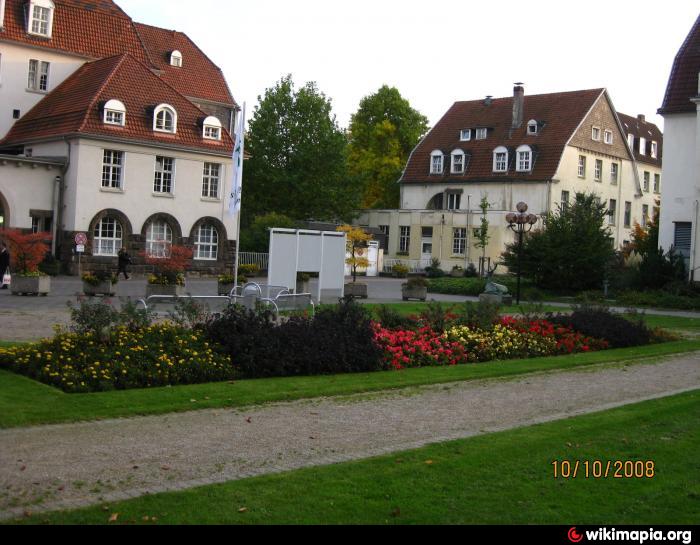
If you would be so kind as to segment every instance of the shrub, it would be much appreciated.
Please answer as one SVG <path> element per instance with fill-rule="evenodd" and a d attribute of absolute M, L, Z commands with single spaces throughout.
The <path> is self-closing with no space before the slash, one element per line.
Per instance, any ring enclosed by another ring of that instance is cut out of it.
<path fill-rule="evenodd" d="M 106 281 L 108 281 L 114 284 L 118 283 L 118 276 L 111 272 L 107 271 L 96 271 L 94 272 L 88 272 L 82 275 L 82 281 L 92 286 L 97 286 Z"/>
<path fill-rule="evenodd" d="M 79 335 L 94 334 L 100 336 L 109 334 L 109 328 L 118 323 L 119 323 L 119 313 L 111 304 L 109 300 L 101 300 L 97 302 L 92 302 L 81 297 L 78 299 L 79 303 L 77 307 L 69 302 L 67 304 L 70 309 L 72 324 L 70 330 Z"/>
<path fill-rule="evenodd" d="M 48 233 L 41 233 L 25 234 L 18 230 L 5 229 L 0 231 L 0 235 L 5 241 L 9 249 L 11 261 L 11 270 L 19 276 L 41 276 L 39 267 L 50 250 L 46 242 Z"/>
<path fill-rule="evenodd" d="M 399 278 L 403 278 L 407 277 L 409 271 L 408 267 L 400 263 L 396 263 L 392 268 L 392 272 L 395 277 Z"/>
<path fill-rule="evenodd" d="M 251 277 L 257 276 L 260 272 L 260 267 L 255 264 L 248 264 L 244 265 L 239 265 L 238 270 L 239 274 L 245 275 Z"/>
<path fill-rule="evenodd" d="M 426 273 L 428 278 L 439 278 L 445 276 L 445 274 L 441 267 L 440 259 L 436 258 L 432 258 L 431 265 L 425 268 Z"/>
<path fill-rule="evenodd" d="M 405 285 L 410 289 L 423 288 L 428 287 L 428 281 L 424 277 L 420 276 L 413 276 L 409 277 Z"/>
<path fill-rule="evenodd" d="M 622 348 L 645 345 L 651 343 L 651 331 L 641 322 L 635 323 L 604 308 L 584 307 L 575 310 L 571 315 L 563 315 L 551 316 L 547 318 L 554 323 L 570 328 L 585 335 L 608 341 L 612 348 Z"/>
<path fill-rule="evenodd" d="M 457 324 L 474 328 L 484 329 L 488 329 L 492 328 L 499 318 L 499 304 L 480 301 L 477 303 L 467 301 L 462 305 L 460 314 L 458 314 L 456 321 Z"/>
<path fill-rule="evenodd" d="M 188 268 L 193 255 L 193 250 L 184 246 L 175 245 L 168 243 L 163 243 L 165 246 L 165 257 L 155 257 L 146 252 L 141 253 L 147 264 L 153 267 L 155 273 L 149 276 L 148 283 L 154 285 L 184 285 L 185 280 L 184 275 L 184 271 Z"/>
<path fill-rule="evenodd" d="M 470 278 L 474 278 L 478 277 L 478 272 L 474 264 L 470 263 L 465 272 L 465 277 Z"/>
<path fill-rule="evenodd" d="M 382 304 L 376 311 L 376 315 L 381 326 L 387 329 L 414 329 L 417 323 L 412 319 L 401 314 L 397 311 L 390 307 Z"/>
<path fill-rule="evenodd" d="M 477 296 L 483 292 L 486 284 L 485 280 L 477 278 L 462 278 L 444 277 L 446 278 L 432 279 L 429 282 L 429 292 L 445 294 L 471 296 Z"/>
<path fill-rule="evenodd" d="M 206 323 L 209 319 L 211 314 L 205 305 L 188 297 L 183 298 L 177 298 L 174 305 L 174 309 L 168 313 L 170 321 L 182 328 L 193 329 Z"/>
<path fill-rule="evenodd" d="M 421 325 L 441 334 L 447 328 L 448 324 L 456 318 L 456 316 L 443 307 L 442 303 L 434 301 L 430 301 L 420 315 L 419 320 Z"/>
<path fill-rule="evenodd" d="M 106 340 L 93 333 L 66 333 L 57 335 L 54 339 L 7 349 L 0 348 L 0 366 L 71 393 L 78 393 L 199 383 L 229 380 L 236 377 L 236 373 L 227 356 L 209 343 L 200 332 L 186 330 L 171 324 L 161 324 L 130 333 L 124 326 L 111 329 Z"/>

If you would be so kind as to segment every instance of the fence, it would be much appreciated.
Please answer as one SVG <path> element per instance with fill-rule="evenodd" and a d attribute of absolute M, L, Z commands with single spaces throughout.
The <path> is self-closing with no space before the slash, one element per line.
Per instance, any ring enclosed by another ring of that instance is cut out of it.
<path fill-rule="evenodd" d="M 257 265 L 261 271 L 267 271 L 269 263 L 269 253 L 264 253 L 240 252 L 239 257 L 239 265 Z"/>
<path fill-rule="evenodd" d="M 391 273 L 394 266 L 399 264 L 408 267 L 410 273 L 421 273 L 425 272 L 425 268 L 431 266 L 431 259 L 414 260 L 406 259 L 390 259 L 384 258 L 383 271 L 385 273 Z"/>

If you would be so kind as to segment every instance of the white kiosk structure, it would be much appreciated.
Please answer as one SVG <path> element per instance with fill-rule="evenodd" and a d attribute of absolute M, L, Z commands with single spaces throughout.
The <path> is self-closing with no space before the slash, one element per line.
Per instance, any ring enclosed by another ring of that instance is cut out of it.
<path fill-rule="evenodd" d="M 270 234 L 268 280 L 268 285 L 286 287 L 291 291 L 296 289 L 297 273 L 318 273 L 319 277 L 315 297 L 316 303 L 333 303 L 344 296 L 346 247 L 346 234 L 341 232 L 285 229 L 273 228 Z"/>

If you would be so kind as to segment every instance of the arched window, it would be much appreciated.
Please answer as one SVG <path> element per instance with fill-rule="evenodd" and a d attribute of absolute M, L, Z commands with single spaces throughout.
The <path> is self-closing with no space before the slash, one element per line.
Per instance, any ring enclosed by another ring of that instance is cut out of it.
<path fill-rule="evenodd" d="M 44 37 L 51 38 L 52 34 L 52 28 L 55 9 L 54 3 L 50 0 L 30 0 L 26 6 L 27 12 L 26 22 L 28 26 L 27 33 Z"/>
<path fill-rule="evenodd" d="M 204 120 L 203 125 L 203 137 L 206 139 L 217 140 L 221 140 L 221 135 L 222 125 L 218 118 L 213 116 L 209 116 Z"/>
<path fill-rule="evenodd" d="M 154 115 L 154 131 L 174 133 L 177 131 L 177 112 L 172 106 L 165 104 L 161 104 L 155 108 Z"/>
<path fill-rule="evenodd" d="M 443 168 L 444 158 L 443 154 L 440 150 L 436 150 L 431 153 L 431 159 L 430 174 L 443 174 Z"/>
<path fill-rule="evenodd" d="M 218 248 L 219 236 L 217 230 L 213 225 L 205 223 L 199 226 L 196 233 L 195 242 L 195 253 L 194 258 L 198 260 L 217 260 L 218 256 Z"/>
<path fill-rule="evenodd" d="M 121 101 L 114 99 L 107 101 L 104 107 L 104 116 L 103 120 L 105 124 L 124 126 L 125 124 L 126 107 Z"/>
<path fill-rule="evenodd" d="M 148 225 L 146 236 L 146 252 L 150 257 L 161 258 L 168 257 L 169 251 L 173 241 L 172 229 L 166 221 L 153 221 Z"/>
<path fill-rule="evenodd" d="M 530 135 L 537 135 L 538 133 L 538 123 L 537 121 L 533 119 L 528 122 L 527 130 L 527 134 Z"/>
<path fill-rule="evenodd" d="M 493 172 L 500 173 L 507 172 L 508 168 L 508 151 L 506 147 L 500 146 L 494 150 L 493 155 Z"/>
<path fill-rule="evenodd" d="M 114 217 L 106 216 L 99 221 L 95 227 L 93 234 L 94 239 L 93 248 L 93 255 L 98 256 L 117 256 L 118 253 L 122 246 L 123 234 L 123 228 L 119 221 Z"/>
<path fill-rule="evenodd" d="M 532 152 L 530 147 L 526 145 L 522 145 L 516 149 L 517 164 L 516 168 L 517 172 L 530 172 L 532 168 Z"/>
<path fill-rule="evenodd" d="M 460 149 L 457 149 L 452 152 L 451 157 L 451 174 L 463 174 L 465 171 L 465 155 L 464 151 Z"/>
<path fill-rule="evenodd" d="M 175 50 L 171 52 L 170 59 L 170 65 L 176 67 L 182 67 L 183 58 L 181 52 L 177 50 Z"/>

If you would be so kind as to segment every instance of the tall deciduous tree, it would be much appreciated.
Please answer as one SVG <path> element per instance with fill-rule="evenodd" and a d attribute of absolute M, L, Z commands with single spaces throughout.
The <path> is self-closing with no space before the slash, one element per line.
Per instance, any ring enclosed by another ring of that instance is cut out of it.
<path fill-rule="evenodd" d="M 361 179 L 364 188 L 362 206 L 368 208 L 399 208 L 399 180 L 411 152 L 428 130 L 428 119 L 412 107 L 409 102 L 403 98 L 397 89 L 384 85 L 375 93 L 362 99 L 359 109 L 351 118 L 349 152 L 348 156 L 350 172 Z"/>
<path fill-rule="evenodd" d="M 602 289 L 606 268 L 614 255 L 611 236 L 606 224 L 608 211 L 595 194 L 576 193 L 574 202 L 568 206 L 560 206 L 556 212 L 547 215 L 544 219 L 544 228 L 530 233 L 524 240 L 522 256 L 522 275 L 534 280 L 538 287 L 568 291 L 573 290 Z M 507 250 L 503 255 L 504 261 L 510 270 L 516 270 L 518 257 L 518 244 L 507 245 Z"/>
<path fill-rule="evenodd" d="M 331 102 L 311 81 L 296 92 L 291 74 L 280 80 L 275 86 L 266 90 L 250 120 L 246 151 L 251 157 L 246 163 L 244 198 L 242 206 L 244 225 L 250 225 L 255 217 L 274 212 L 296 220 L 314 219 L 325 220 L 348 218 L 359 203 L 359 189 L 349 182 L 346 153 L 347 141 L 345 134 L 338 128 L 331 106 Z"/>

